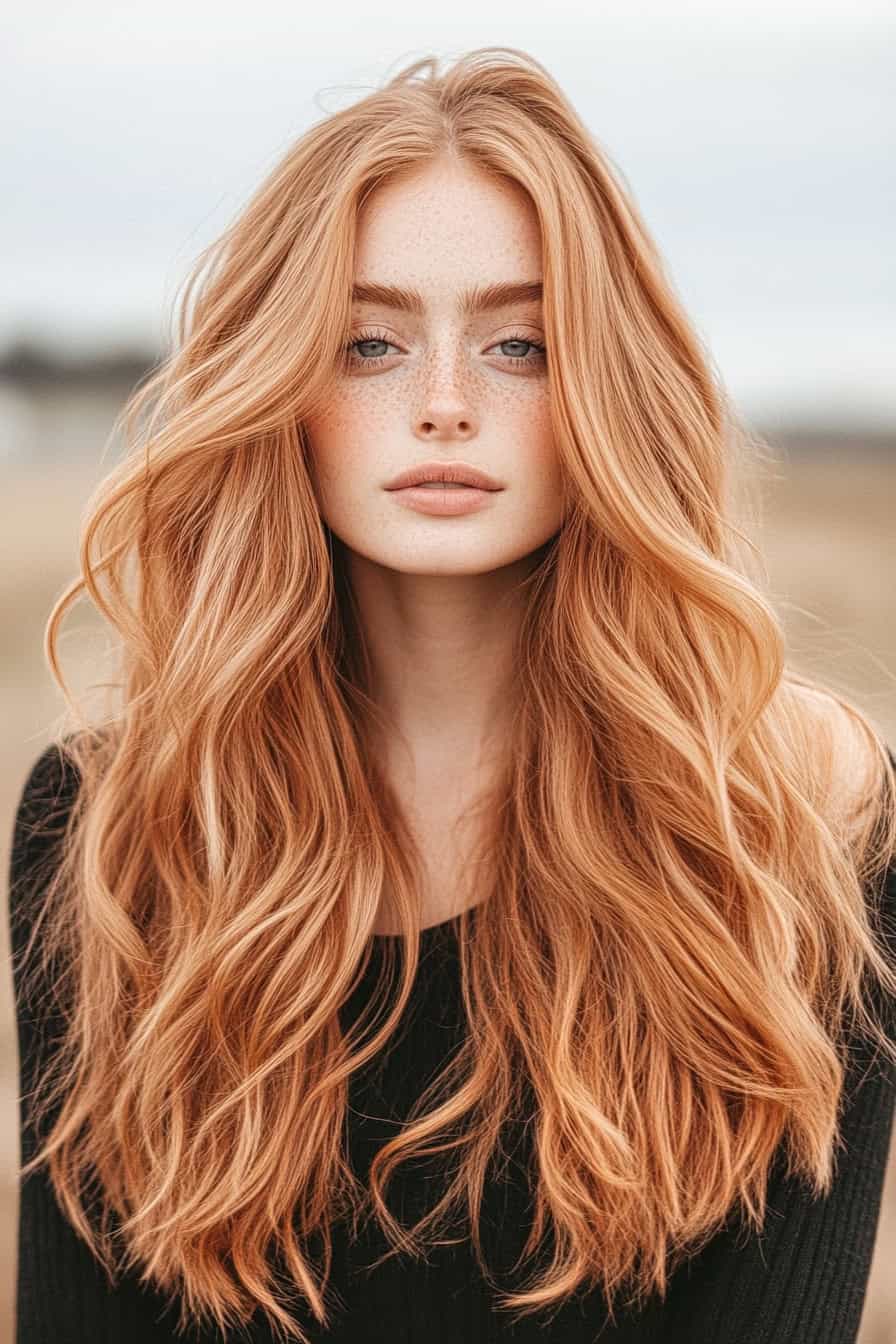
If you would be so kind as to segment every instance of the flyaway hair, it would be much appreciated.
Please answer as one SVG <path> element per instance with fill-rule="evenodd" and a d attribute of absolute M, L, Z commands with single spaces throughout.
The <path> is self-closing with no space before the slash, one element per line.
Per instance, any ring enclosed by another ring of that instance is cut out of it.
<path fill-rule="evenodd" d="M 24 1174 L 45 1163 L 66 1216 L 111 1273 L 133 1268 L 181 1304 L 182 1320 L 234 1330 L 260 1307 L 281 1339 L 307 1340 L 288 1309 L 293 1292 L 327 1325 L 331 1223 L 377 1216 L 395 1250 L 424 1254 L 428 1241 L 471 1235 L 486 1275 L 476 1223 L 483 1186 L 499 1169 L 513 1125 L 527 1125 L 534 1160 L 532 1231 L 515 1279 L 494 1283 L 508 1312 L 548 1314 L 582 1285 L 602 1283 L 608 1302 L 664 1291 L 672 1266 L 713 1236 L 734 1208 L 760 1227 L 769 1168 L 777 1152 L 820 1194 L 830 1186 L 849 1043 L 862 1035 L 896 1059 L 882 1008 L 896 993 L 896 974 L 875 926 L 876 892 L 896 847 L 896 780 L 885 742 L 857 706 L 792 671 L 757 551 L 739 525 L 742 485 L 763 461 L 763 445 L 739 423 L 621 176 L 544 67 L 515 48 L 477 48 L 440 73 L 435 57 L 417 61 L 302 134 L 188 278 L 172 349 L 121 412 L 127 448 L 93 494 L 82 522 L 79 575 L 54 602 L 44 652 L 69 706 L 60 744 L 79 781 L 28 951 L 35 985 L 46 982 L 65 1027 L 35 1093 L 47 1130 Z M 487 825 L 475 872 L 483 897 L 458 925 L 467 1042 L 420 1098 L 412 1122 L 377 1154 L 367 1190 L 346 1161 L 343 1129 L 349 1076 L 386 1045 L 406 1004 L 418 963 L 420 867 L 409 828 L 378 764 L 369 667 L 339 548 L 317 510 L 304 423 L 325 402 L 347 340 L 357 211 L 376 186 L 454 156 L 524 187 L 540 219 L 551 417 L 564 480 L 564 519 L 527 579 L 512 732 L 497 786 L 479 800 Z M 103 722 L 90 723 L 59 669 L 59 624 L 82 593 L 113 629 L 116 673 Z M 343 1033 L 338 1012 L 365 969 L 384 884 L 394 893 L 406 935 L 385 963 L 374 1012 Z M 418 1224 L 405 1228 L 387 1207 L 387 1182 L 400 1162 L 443 1152 L 450 1175 Z M 846 771 L 834 721 L 848 725 L 862 769 Z"/>

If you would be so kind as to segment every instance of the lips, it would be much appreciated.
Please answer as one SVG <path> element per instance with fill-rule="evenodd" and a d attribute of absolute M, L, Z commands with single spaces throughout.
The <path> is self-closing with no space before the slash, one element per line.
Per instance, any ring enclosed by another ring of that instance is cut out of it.
<path fill-rule="evenodd" d="M 433 483 L 443 482 L 449 485 L 466 486 L 488 491 L 496 491 L 504 488 L 503 484 L 479 469 L 465 463 L 449 463 L 429 462 L 411 468 L 397 476 L 384 487 L 388 490 L 393 491 Z"/>

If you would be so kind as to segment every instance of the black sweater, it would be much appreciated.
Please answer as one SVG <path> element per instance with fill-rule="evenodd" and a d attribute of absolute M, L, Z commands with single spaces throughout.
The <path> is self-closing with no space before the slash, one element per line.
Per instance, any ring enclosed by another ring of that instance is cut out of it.
<path fill-rule="evenodd" d="M 297 1317 L 312 1340 L 429 1344 L 475 1344 L 503 1340 L 660 1344 L 850 1344 L 857 1336 L 876 1235 L 896 1093 L 893 1066 L 864 1041 L 848 1073 L 835 1182 L 829 1197 L 816 1199 L 776 1161 L 770 1176 L 767 1217 L 760 1237 L 748 1236 L 733 1220 L 700 1251 L 673 1272 L 665 1301 L 655 1298 L 639 1311 L 619 1305 L 614 1326 L 609 1326 L 600 1290 L 575 1295 L 548 1323 L 532 1315 L 515 1326 L 494 1310 L 468 1242 L 432 1250 L 428 1264 L 398 1255 L 367 1276 L 363 1269 L 389 1246 L 374 1219 L 353 1245 L 335 1226 L 332 1286 L 345 1304 L 328 1333 L 321 1332 L 309 1313 Z M 219 1344 L 219 1333 L 175 1335 L 176 1315 L 163 1298 L 127 1276 L 114 1289 L 58 1207 L 43 1167 L 20 1183 L 17 1284 L 17 1344 L 172 1344 L 177 1339 Z M 388 1120 L 400 1120 L 459 1039 L 461 1024 L 455 919 L 423 930 L 419 971 L 405 1026 L 381 1058 L 351 1078 L 348 1132 L 350 1161 L 362 1178 L 377 1147 L 394 1131 Z M 72 764 L 52 745 L 32 765 L 15 815 L 10 873 L 10 920 L 20 1059 L 20 1146 L 23 1164 L 35 1151 L 26 1098 L 38 1055 L 56 1027 L 25 1003 L 20 963 L 58 834 L 78 782 Z M 521 1168 L 514 1177 L 487 1186 L 481 1227 L 486 1260 L 502 1288 L 517 1285 L 508 1275 L 528 1228 Z M 404 1175 L 410 1165 L 399 1168 L 387 1188 L 388 1205 L 408 1225 L 427 1208 L 420 1176 Z M 350 1021 L 367 991 L 388 935 L 377 936 L 368 973 L 344 1009 Z M 259 1311 L 250 1330 L 228 1336 L 233 1343 L 271 1340 Z M 896 867 L 890 867 L 884 887 L 887 916 L 896 931 Z"/>

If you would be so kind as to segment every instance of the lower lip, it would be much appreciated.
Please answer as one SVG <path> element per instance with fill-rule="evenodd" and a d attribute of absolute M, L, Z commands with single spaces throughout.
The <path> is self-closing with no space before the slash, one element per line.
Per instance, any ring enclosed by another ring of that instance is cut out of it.
<path fill-rule="evenodd" d="M 408 487 L 390 492 L 397 501 L 416 511 L 436 516 L 457 516 L 477 511 L 486 505 L 499 491 L 467 487 L 432 489 L 424 487 Z"/>

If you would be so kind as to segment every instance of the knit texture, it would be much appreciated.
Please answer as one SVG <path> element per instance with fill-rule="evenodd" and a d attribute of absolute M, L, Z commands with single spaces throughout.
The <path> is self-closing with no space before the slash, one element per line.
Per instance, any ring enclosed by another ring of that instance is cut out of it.
<path fill-rule="evenodd" d="M 896 1095 L 896 1069 L 867 1042 L 859 1042 L 847 1075 L 833 1188 L 825 1198 L 815 1198 L 803 1182 L 786 1178 L 778 1160 L 769 1176 L 767 1217 L 760 1235 L 747 1234 L 732 1215 L 724 1229 L 672 1274 L 668 1294 L 634 1311 L 618 1305 L 612 1326 L 599 1290 L 577 1293 L 548 1321 L 533 1315 L 516 1324 L 495 1309 L 468 1242 L 432 1250 L 427 1264 L 399 1254 L 371 1273 L 365 1268 L 389 1247 L 374 1218 L 351 1245 L 342 1226 L 333 1227 L 334 1256 L 330 1288 L 342 1304 L 329 1330 L 322 1332 L 309 1313 L 294 1312 L 311 1340 L 337 1344 L 483 1344 L 487 1341 L 559 1341 L 569 1344 L 812 1344 L 852 1344 L 858 1333 L 878 1225 Z M 225 1344 L 219 1332 L 176 1334 L 176 1313 L 161 1295 L 128 1276 L 113 1285 L 60 1210 L 43 1167 L 19 1183 L 16 1344 Z M 409 1113 L 412 1103 L 461 1040 L 462 1022 L 455 918 L 423 930 L 417 978 L 401 1029 L 386 1051 L 351 1078 L 347 1131 L 350 1161 L 362 1180 L 377 1149 Z M 72 762 L 53 744 L 32 764 L 15 815 L 10 864 L 9 908 L 20 1069 L 20 1151 L 23 1164 L 36 1151 L 28 1104 L 30 1086 L 61 1024 L 35 994 L 26 1002 L 21 963 L 78 781 Z M 486 1261 L 503 1287 L 527 1231 L 528 1192 L 521 1163 L 486 1187 L 481 1226 Z M 387 1188 L 388 1206 L 407 1223 L 432 1204 L 421 1202 L 428 1186 L 420 1168 L 400 1167 Z M 896 959 L 896 871 L 891 865 L 884 880 L 880 931 Z M 341 1011 L 347 1025 L 370 990 L 388 936 L 377 936 L 367 973 Z M 246 1332 L 229 1332 L 226 1344 L 266 1344 L 274 1338 L 259 1310 Z M 891 1030 L 896 1015 L 886 1003 Z"/>

